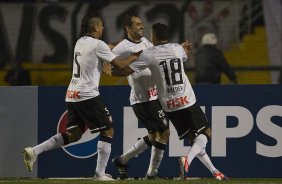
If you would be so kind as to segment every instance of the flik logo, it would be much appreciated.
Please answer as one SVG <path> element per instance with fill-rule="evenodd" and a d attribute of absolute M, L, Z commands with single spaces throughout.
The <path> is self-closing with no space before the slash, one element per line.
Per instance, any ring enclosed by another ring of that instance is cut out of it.
<path fill-rule="evenodd" d="M 99 138 L 99 133 L 97 133 L 91 134 L 90 130 L 86 127 L 84 133 L 79 141 L 72 143 L 61 148 L 67 153 L 67 154 L 73 157 L 78 158 L 88 158 L 93 156 L 97 154 L 97 145 Z M 60 118 L 57 127 L 57 133 L 59 133 L 66 132 L 67 120 L 67 111 L 65 111 Z"/>

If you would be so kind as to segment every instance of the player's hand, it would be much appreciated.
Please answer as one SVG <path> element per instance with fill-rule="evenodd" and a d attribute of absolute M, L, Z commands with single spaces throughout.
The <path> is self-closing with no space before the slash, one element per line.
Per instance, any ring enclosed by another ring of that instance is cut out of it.
<path fill-rule="evenodd" d="M 121 42 L 120 41 L 116 41 L 118 42 L 108 43 L 108 45 L 111 50 L 117 45 Z"/>
<path fill-rule="evenodd" d="M 132 53 L 132 55 L 133 55 L 137 57 L 141 56 L 140 55 L 143 51 L 144 50 L 140 50 L 140 51 Z"/>
<path fill-rule="evenodd" d="M 108 63 L 104 62 L 103 63 L 103 70 L 102 68 L 103 73 L 105 73 L 107 75 L 112 76 L 112 65 Z"/>
<path fill-rule="evenodd" d="M 181 43 L 181 45 L 184 49 L 187 55 L 191 52 L 192 47 L 192 43 L 190 43 L 187 39 L 185 42 Z"/>

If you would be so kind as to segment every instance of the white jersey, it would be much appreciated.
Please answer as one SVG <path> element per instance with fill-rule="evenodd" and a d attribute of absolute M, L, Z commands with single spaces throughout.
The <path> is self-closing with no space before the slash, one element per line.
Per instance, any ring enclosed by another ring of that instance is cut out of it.
<path fill-rule="evenodd" d="M 174 43 L 166 43 L 168 44 L 159 45 L 148 49 L 142 52 L 142 53 L 138 59 L 130 65 L 133 70 L 137 72 L 142 70 L 147 67 L 152 71 L 152 75 L 153 79 L 156 83 L 158 91 L 158 96 L 163 109 L 167 112 L 170 112 L 186 108 L 192 105 L 196 102 L 196 98 L 194 92 L 190 83 L 184 71 L 183 62 L 187 60 L 187 56 L 184 50 L 181 45 Z"/>
<path fill-rule="evenodd" d="M 138 103 L 147 102 L 147 101 L 156 100 L 157 98 L 157 92 L 155 83 L 151 78 L 151 71 L 147 68 L 137 73 L 138 72 L 133 73 L 127 77 L 129 85 L 131 86 L 131 91 L 129 100 L 131 105 Z M 127 57 L 133 53 L 133 52 L 137 52 L 141 50 L 144 50 L 153 46 L 153 44 L 143 37 L 139 43 L 133 42 L 127 39 L 125 39 L 119 43 L 115 48 L 114 46 L 113 52 L 118 56 L 122 58 Z"/>
<path fill-rule="evenodd" d="M 99 95 L 99 87 L 100 77 L 102 69 L 102 60 L 106 62 L 111 62 L 116 56 L 112 52 L 106 43 L 102 41 L 89 36 L 84 36 L 79 39 L 76 43 L 74 50 L 73 71 L 72 78 L 67 90 L 66 97 L 66 102 L 76 102 L 86 100 L 95 97 Z"/>

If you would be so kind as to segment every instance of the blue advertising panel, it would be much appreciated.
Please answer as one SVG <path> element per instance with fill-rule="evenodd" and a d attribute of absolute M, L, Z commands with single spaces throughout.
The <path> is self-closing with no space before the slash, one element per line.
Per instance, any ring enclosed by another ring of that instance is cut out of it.
<path fill-rule="evenodd" d="M 212 128 L 213 138 L 209 142 L 206 149 L 215 167 L 230 177 L 248 177 L 252 178 L 263 177 L 282 177 L 280 166 L 282 165 L 282 85 L 194 85 L 194 90 L 199 104 L 206 114 Z M 90 177 L 94 175 L 97 157 L 96 152 L 96 145 L 99 138 L 97 134 L 92 135 L 86 131 L 84 136 L 78 143 L 45 153 L 39 156 L 38 169 L 38 177 Z M 128 98 L 130 90 L 129 86 L 104 86 L 100 88 L 101 95 L 113 118 L 115 132 L 111 155 L 110 159 L 126 150 L 147 133 L 141 123 L 136 118 L 129 104 Z M 63 131 L 66 123 L 66 110 L 64 98 L 66 87 L 39 87 L 39 106 L 38 143 L 42 142 L 58 132 Z M 188 144 L 184 141 L 179 141 L 172 125 L 170 125 L 171 129 L 171 137 L 159 170 L 159 175 L 169 177 L 177 177 L 179 173 L 178 157 L 186 155 Z M 141 177 L 145 175 L 149 164 L 150 154 L 150 149 L 129 161 L 129 175 L 132 177 Z M 196 157 L 193 161 L 189 170 L 189 176 L 194 177 L 212 177 L 209 171 Z M 110 161 L 107 167 L 107 172 L 114 176 L 118 176 L 117 172 Z"/>

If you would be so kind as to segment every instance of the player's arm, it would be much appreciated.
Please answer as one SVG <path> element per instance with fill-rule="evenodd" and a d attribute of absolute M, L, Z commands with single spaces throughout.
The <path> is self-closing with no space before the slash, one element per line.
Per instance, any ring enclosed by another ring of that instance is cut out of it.
<path fill-rule="evenodd" d="M 108 43 L 108 45 L 111 50 L 117 45 L 121 42 L 120 41 L 116 41 L 118 42 Z"/>
<path fill-rule="evenodd" d="M 114 67 L 110 64 L 104 62 L 103 67 L 103 72 L 106 74 L 110 76 L 115 76 L 122 77 L 127 76 L 133 73 L 134 71 L 128 66 L 122 69 L 118 69 Z"/>
<path fill-rule="evenodd" d="M 133 73 L 134 72 L 139 72 L 143 70 L 148 67 L 148 55 L 146 51 L 146 49 L 140 56 L 137 60 L 128 66 L 125 67 L 121 69 L 122 68 L 113 67 L 106 64 L 104 64 L 103 68 L 103 72 L 109 75 L 114 76 L 127 76 Z"/>
<path fill-rule="evenodd" d="M 122 59 L 118 59 L 117 57 L 110 62 L 111 65 L 113 65 L 113 67 L 119 70 L 121 70 L 125 68 L 138 58 L 142 52 L 142 49 L 141 51 L 134 53 L 128 57 Z"/>
<path fill-rule="evenodd" d="M 118 69 L 122 69 L 126 67 L 131 64 L 131 63 L 137 59 L 142 52 L 142 50 L 138 52 L 134 53 L 128 57 L 127 58 L 119 59 L 118 58 L 110 49 L 108 45 L 105 42 L 101 41 L 97 44 L 96 53 L 99 59 L 105 62 L 109 63 Z"/>
<path fill-rule="evenodd" d="M 119 70 L 115 68 L 113 68 L 112 73 L 111 72 L 112 76 L 127 76 L 133 73 L 135 71 L 133 70 L 128 66 L 127 67 L 123 68 L 125 69 Z"/>

